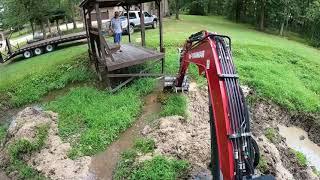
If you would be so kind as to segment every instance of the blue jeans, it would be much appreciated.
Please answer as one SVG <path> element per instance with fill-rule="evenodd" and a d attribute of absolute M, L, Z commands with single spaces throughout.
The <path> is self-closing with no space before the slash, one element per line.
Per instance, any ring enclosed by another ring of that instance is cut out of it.
<path fill-rule="evenodd" d="M 114 43 L 116 43 L 120 44 L 122 35 L 122 33 L 115 33 L 114 36 Z"/>

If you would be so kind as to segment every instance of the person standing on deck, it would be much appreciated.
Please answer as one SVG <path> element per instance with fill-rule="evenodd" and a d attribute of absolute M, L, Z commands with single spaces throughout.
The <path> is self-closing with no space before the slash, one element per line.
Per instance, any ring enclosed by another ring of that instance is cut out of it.
<path fill-rule="evenodd" d="M 122 24 L 121 20 L 119 16 L 119 12 L 117 11 L 116 11 L 113 18 L 112 18 L 110 23 L 110 27 L 109 27 L 113 34 L 114 39 L 114 43 L 120 45 L 122 34 Z"/>

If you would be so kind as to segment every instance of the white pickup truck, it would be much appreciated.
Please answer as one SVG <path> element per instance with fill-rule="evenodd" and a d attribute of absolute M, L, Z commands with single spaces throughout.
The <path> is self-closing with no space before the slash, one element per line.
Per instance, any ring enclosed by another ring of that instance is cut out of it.
<path fill-rule="evenodd" d="M 135 28 L 138 27 L 140 27 L 140 11 L 129 11 L 129 23 L 130 21 L 129 30 L 130 28 L 129 32 L 131 34 L 133 33 Z M 145 26 L 151 26 L 155 29 L 157 26 L 158 20 L 157 16 L 153 15 L 151 15 L 147 12 L 144 11 L 143 13 L 144 15 L 144 20 Z M 125 12 L 124 12 L 121 17 L 120 17 L 122 21 L 122 25 L 123 31 L 124 33 L 128 33 L 127 31 L 128 29 L 127 17 L 127 13 Z"/>

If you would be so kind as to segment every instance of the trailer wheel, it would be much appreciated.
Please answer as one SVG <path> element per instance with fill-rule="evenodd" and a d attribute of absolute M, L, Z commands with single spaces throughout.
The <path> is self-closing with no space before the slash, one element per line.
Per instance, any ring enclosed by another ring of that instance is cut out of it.
<path fill-rule="evenodd" d="M 54 46 L 50 44 L 45 47 L 45 48 L 47 52 L 52 52 L 54 50 Z"/>
<path fill-rule="evenodd" d="M 37 55 L 41 55 L 43 52 L 44 51 L 40 48 L 36 48 L 35 50 L 34 48 L 34 54 Z"/>
<path fill-rule="evenodd" d="M 24 58 L 26 58 L 27 59 L 32 57 L 32 52 L 30 51 L 25 51 L 23 54 Z"/>

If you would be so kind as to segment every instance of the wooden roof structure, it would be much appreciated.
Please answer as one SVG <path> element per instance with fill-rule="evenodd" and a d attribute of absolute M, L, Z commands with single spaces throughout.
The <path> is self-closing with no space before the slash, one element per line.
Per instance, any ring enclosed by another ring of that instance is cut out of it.
<path fill-rule="evenodd" d="M 125 7 L 127 6 L 138 5 L 142 3 L 152 2 L 156 1 L 160 1 L 158 0 L 84 0 L 80 5 L 80 7 L 90 8 L 94 8 L 94 4 L 99 3 L 100 8 L 113 7 L 120 6 Z"/>
<path fill-rule="evenodd" d="M 84 0 L 80 5 L 83 11 L 88 41 L 90 62 L 94 66 L 100 80 L 105 80 L 107 84 L 108 89 L 115 91 L 119 89 L 131 81 L 136 77 L 157 76 L 162 76 L 164 69 L 164 57 L 163 32 L 161 6 L 161 0 Z M 128 33 L 129 39 L 129 44 L 123 44 L 121 47 L 106 41 L 102 31 L 101 8 L 121 6 L 126 10 L 127 14 L 128 29 L 126 31 L 129 32 L 129 13 L 130 7 L 134 5 L 140 7 L 140 14 L 143 14 L 143 5 L 141 4 L 147 2 L 155 2 L 158 9 L 159 41 L 160 52 L 155 50 L 146 49 L 144 16 L 141 16 L 140 20 L 141 38 L 141 46 L 131 44 L 131 35 Z M 148 63 L 154 65 L 159 62 L 162 62 L 161 73 L 157 74 L 151 74 L 146 72 L 151 68 L 149 67 L 137 73 L 128 72 L 126 71 L 129 67 L 134 66 L 148 62 L 149 61 L 154 61 L 154 63 Z M 118 85 L 114 89 L 113 87 L 111 78 L 126 78 L 126 80 Z M 98 28 L 92 27 L 91 12 L 95 9 Z"/>

